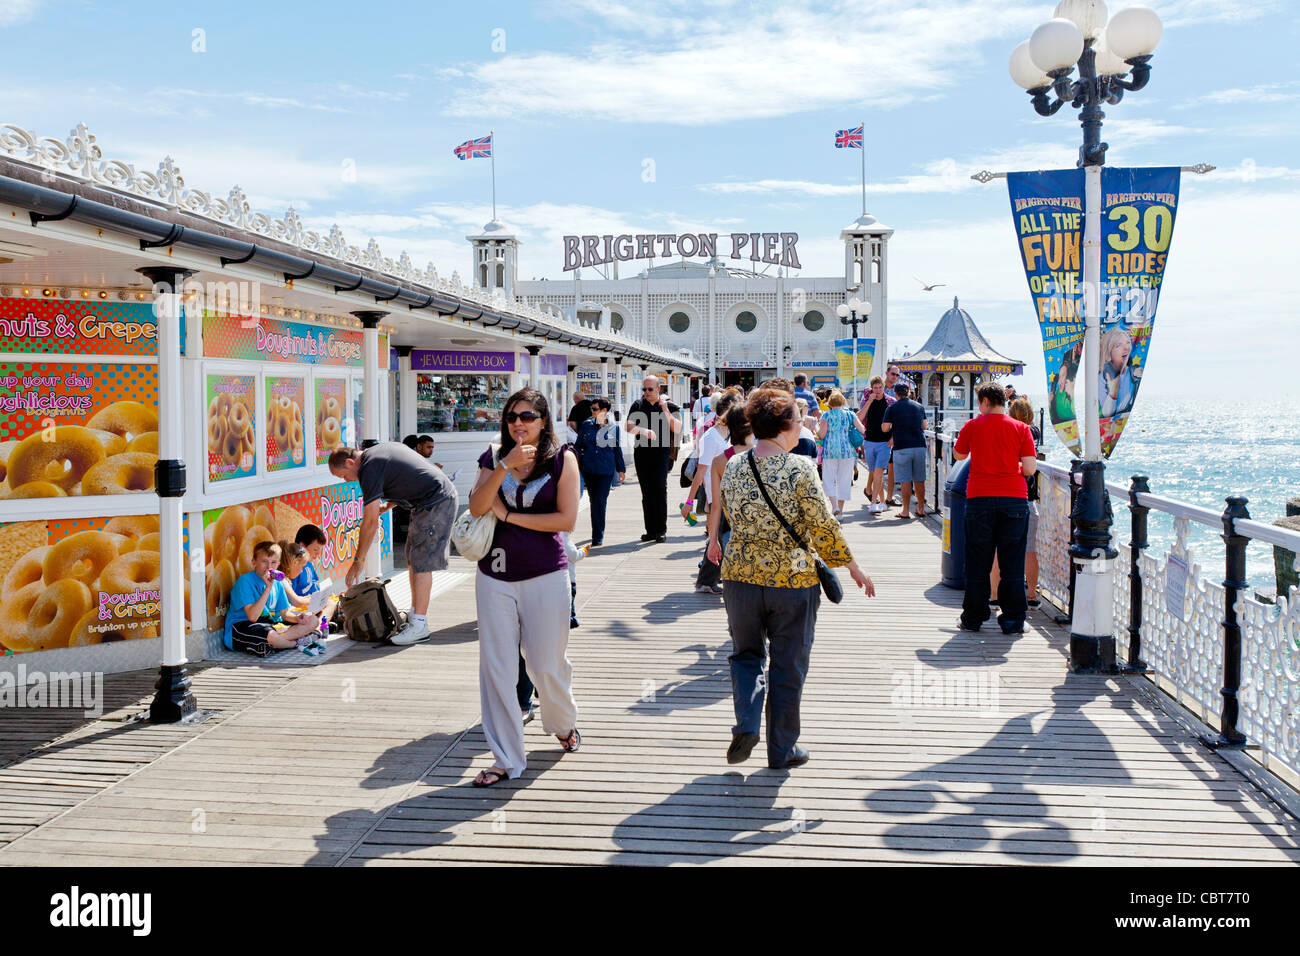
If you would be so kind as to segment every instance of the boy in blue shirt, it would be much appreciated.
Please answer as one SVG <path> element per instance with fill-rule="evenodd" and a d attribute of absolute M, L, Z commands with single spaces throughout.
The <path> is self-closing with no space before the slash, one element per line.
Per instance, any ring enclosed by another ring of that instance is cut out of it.
<path fill-rule="evenodd" d="M 306 549 L 308 558 L 299 574 L 290 581 L 291 587 L 298 596 L 306 597 L 318 591 L 320 579 L 315 564 L 319 559 L 327 542 L 325 534 L 321 528 L 313 524 L 305 524 L 298 529 L 294 541 Z"/>
<path fill-rule="evenodd" d="M 253 549 L 253 569 L 237 579 L 232 590 L 225 621 L 224 644 L 229 649 L 240 649 L 265 657 L 270 651 L 295 648 L 300 637 L 313 637 L 321 623 L 317 616 L 293 610 L 280 580 L 273 576 L 280 552 L 279 546 L 270 540 L 257 543 Z M 281 629 L 275 626 L 279 620 L 289 626 Z"/>

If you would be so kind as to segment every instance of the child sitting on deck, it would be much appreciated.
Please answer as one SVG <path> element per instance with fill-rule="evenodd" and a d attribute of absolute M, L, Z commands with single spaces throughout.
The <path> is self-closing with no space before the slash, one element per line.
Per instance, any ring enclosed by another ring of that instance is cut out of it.
<path fill-rule="evenodd" d="M 224 645 L 229 649 L 241 649 L 263 657 L 273 650 L 291 649 L 299 645 L 299 640 L 305 638 L 311 647 L 321 622 L 317 616 L 293 610 L 278 572 L 274 569 L 280 558 L 280 547 L 271 541 L 260 541 L 253 548 L 253 568 L 237 579 L 232 590 L 225 621 Z M 303 649 L 314 656 L 319 652 Z"/>

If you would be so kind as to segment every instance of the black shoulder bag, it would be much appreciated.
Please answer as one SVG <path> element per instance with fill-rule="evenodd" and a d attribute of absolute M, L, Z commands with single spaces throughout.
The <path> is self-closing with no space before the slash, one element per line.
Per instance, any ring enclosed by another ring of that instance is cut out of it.
<path fill-rule="evenodd" d="M 843 588 L 837 576 L 816 553 L 811 551 L 808 546 L 787 521 L 776 507 L 769 495 L 762 481 L 751 450 L 746 456 L 761 494 L 772 512 L 785 530 L 795 542 L 797 546 L 813 556 L 817 575 L 825 597 L 831 602 L 837 604 L 843 599 Z"/>

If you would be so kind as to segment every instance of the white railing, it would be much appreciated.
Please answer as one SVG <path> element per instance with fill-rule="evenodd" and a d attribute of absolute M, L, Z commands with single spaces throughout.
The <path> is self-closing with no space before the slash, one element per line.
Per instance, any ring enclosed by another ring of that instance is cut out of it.
<path fill-rule="evenodd" d="M 1162 556 L 1143 546 L 1136 562 L 1142 597 L 1137 615 L 1133 613 L 1132 545 L 1120 540 L 1132 537 L 1118 511 L 1112 532 L 1119 555 L 1116 560 L 1113 627 L 1119 659 L 1146 665 L 1145 677 L 1212 727 L 1245 735 L 1245 748 L 1269 769 L 1287 768 L 1293 782 L 1300 770 L 1300 590 L 1293 587 L 1273 605 L 1256 599 L 1243 580 L 1232 605 L 1240 632 L 1240 679 L 1236 692 L 1239 710 L 1235 724 L 1224 727 L 1225 654 L 1230 653 L 1227 572 L 1224 549 L 1203 565 L 1186 542 L 1193 522 L 1207 526 L 1300 553 L 1300 534 L 1245 518 L 1231 518 L 1212 510 L 1148 493 L 1136 494 L 1137 508 L 1168 514 L 1173 520 L 1175 541 Z M 1040 461 L 1040 513 L 1037 542 L 1040 593 L 1064 611 L 1069 602 L 1069 549 L 1070 472 Z M 1130 489 L 1120 484 L 1106 484 L 1114 505 L 1128 507 L 1131 520 Z M 1136 626 L 1140 643 L 1134 655 L 1129 628 Z"/>

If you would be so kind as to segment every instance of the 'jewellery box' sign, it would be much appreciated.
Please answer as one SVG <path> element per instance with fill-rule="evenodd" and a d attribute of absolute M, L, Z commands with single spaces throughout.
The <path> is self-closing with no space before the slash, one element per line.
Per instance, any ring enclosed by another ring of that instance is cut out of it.
<path fill-rule="evenodd" d="M 516 370 L 515 355 L 511 352 L 484 351 L 420 350 L 412 350 L 411 359 L 411 367 L 413 371 L 479 372 L 498 373 L 508 373 Z"/>

